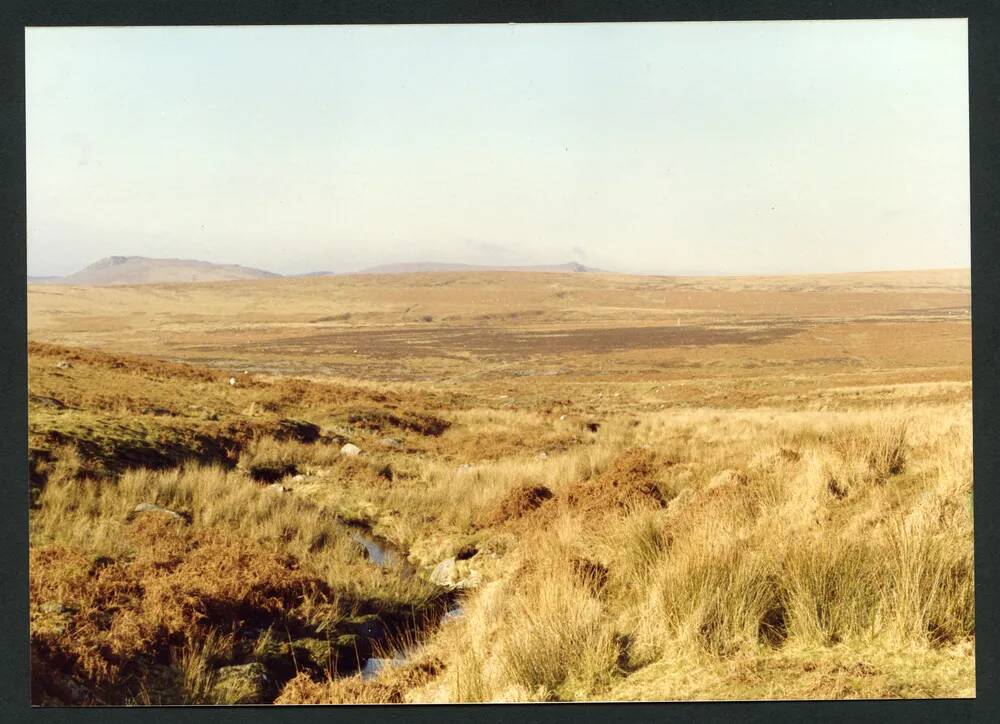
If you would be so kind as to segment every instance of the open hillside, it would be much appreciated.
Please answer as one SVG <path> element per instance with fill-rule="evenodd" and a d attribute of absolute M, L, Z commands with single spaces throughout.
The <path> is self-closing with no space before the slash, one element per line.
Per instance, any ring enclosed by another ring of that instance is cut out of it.
<path fill-rule="evenodd" d="M 444 273 L 272 279 L 229 283 L 84 288 L 29 285 L 29 394 L 32 696 L 35 703 L 285 703 L 960 697 L 975 695 L 969 290 L 968 270 L 765 278 L 662 278 L 596 274 Z"/>
<path fill-rule="evenodd" d="M 111 256 L 100 260 L 79 271 L 64 277 L 44 277 L 46 283 L 84 286 L 129 285 L 169 283 L 210 282 L 273 278 L 280 275 L 265 271 L 233 264 L 219 264 L 195 260 L 152 258 L 137 256 Z"/>

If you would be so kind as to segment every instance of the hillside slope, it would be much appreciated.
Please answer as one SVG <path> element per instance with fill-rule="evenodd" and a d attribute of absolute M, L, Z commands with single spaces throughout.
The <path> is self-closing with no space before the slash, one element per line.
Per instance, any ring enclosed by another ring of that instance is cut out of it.
<path fill-rule="evenodd" d="M 138 256 L 110 256 L 102 259 L 75 273 L 59 279 L 47 280 L 52 283 L 87 286 L 167 283 L 229 281 L 273 278 L 281 275 L 258 269 L 232 264 L 218 264 L 196 260 L 150 258 Z"/>

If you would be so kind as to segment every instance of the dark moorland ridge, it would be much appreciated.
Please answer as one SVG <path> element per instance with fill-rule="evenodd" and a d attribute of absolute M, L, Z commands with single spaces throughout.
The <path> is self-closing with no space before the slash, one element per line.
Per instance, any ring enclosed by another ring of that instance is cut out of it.
<path fill-rule="evenodd" d="M 282 276 L 267 271 L 231 264 L 217 264 L 196 260 L 150 258 L 138 256 L 110 256 L 102 259 L 77 272 L 64 277 L 29 277 L 28 282 L 88 286 L 162 283 L 205 282 L 258 279 Z"/>
<path fill-rule="evenodd" d="M 275 278 L 283 275 L 259 269 L 233 264 L 219 264 L 197 260 L 154 258 L 135 256 L 110 256 L 102 259 L 77 272 L 64 277 L 52 276 L 27 276 L 28 283 L 60 284 L 88 286 L 228 281 Z M 601 271 L 575 262 L 555 265 L 504 266 L 416 262 L 374 266 L 358 272 L 364 274 L 388 274 L 443 271 L 597 272 Z M 336 272 L 320 271 L 292 276 L 313 276 L 332 275 Z"/>

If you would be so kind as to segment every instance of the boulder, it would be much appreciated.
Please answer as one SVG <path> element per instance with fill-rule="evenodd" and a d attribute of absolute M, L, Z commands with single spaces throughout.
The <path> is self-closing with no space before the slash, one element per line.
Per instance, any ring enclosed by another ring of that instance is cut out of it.
<path fill-rule="evenodd" d="M 358 456 L 361 452 L 361 449 L 357 446 L 351 443 L 346 443 L 341 447 L 340 454 L 345 456 L 352 457 Z"/>
<path fill-rule="evenodd" d="M 164 515 L 181 521 L 188 522 L 188 517 L 180 513 L 152 503 L 144 502 L 137 505 L 129 514 L 127 519 L 132 520 L 138 515 L 147 513 Z"/>
<path fill-rule="evenodd" d="M 450 589 L 461 589 L 474 588 L 480 585 L 483 579 L 479 572 L 459 563 L 454 556 L 439 562 L 430 575 L 430 581 L 436 585 Z"/>
<path fill-rule="evenodd" d="M 453 587 L 458 579 L 457 563 L 455 558 L 453 557 L 442 561 L 436 565 L 430 576 L 430 581 L 436 585 L 444 587 Z"/>

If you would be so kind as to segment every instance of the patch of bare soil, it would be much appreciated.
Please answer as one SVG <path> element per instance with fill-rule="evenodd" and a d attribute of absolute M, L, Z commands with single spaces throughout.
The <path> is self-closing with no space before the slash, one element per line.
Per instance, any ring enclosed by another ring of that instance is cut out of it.
<path fill-rule="evenodd" d="M 599 510 L 622 509 L 633 507 L 664 507 L 667 502 L 657 483 L 658 473 L 674 461 L 660 459 L 653 451 L 642 448 L 630 448 L 616 458 L 606 470 L 597 477 L 574 484 L 566 495 L 570 506 L 585 510 Z"/>
<path fill-rule="evenodd" d="M 489 527 L 499 525 L 509 521 L 517 519 L 539 508 L 547 501 L 553 497 L 553 492 L 546 487 L 526 485 L 512 490 L 491 510 L 484 516 L 480 522 L 483 527 Z"/>
<path fill-rule="evenodd" d="M 607 353 L 640 349 L 727 344 L 758 344 L 783 338 L 800 331 L 799 327 L 787 324 L 772 324 L 755 328 L 713 328 L 694 325 L 534 330 L 517 331 L 485 327 L 450 327 L 390 329 L 362 329 L 327 332 L 255 342 L 252 350 L 273 353 L 294 353 L 301 348 L 323 352 L 352 353 L 360 347 L 369 358 L 455 357 L 458 352 L 517 359 L 527 354 Z M 235 344 L 233 353 L 252 351 Z"/>

